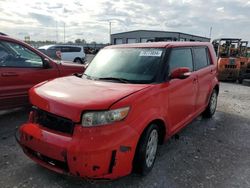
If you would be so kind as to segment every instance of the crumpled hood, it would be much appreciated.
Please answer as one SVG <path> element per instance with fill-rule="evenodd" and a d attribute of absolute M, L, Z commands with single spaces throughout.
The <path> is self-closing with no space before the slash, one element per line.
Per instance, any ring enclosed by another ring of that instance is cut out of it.
<path fill-rule="evenodd" d="M 80 78 L 75 76 L 64 77 L 55 79 L 51 81 L 42 83 L 37 85 L 30 90 L 30 99 L 31 103 L 39 108 L 60 116 L 71 119 L 76 122 L 79 122 L 81 117 L 82 112 L 88 110 L 100 110 L 109 109 L 110 106 L 119 100 L 136 92 L 151 86 L 143 84 L 128 84 L 89 80 L 84 78 Z"/>

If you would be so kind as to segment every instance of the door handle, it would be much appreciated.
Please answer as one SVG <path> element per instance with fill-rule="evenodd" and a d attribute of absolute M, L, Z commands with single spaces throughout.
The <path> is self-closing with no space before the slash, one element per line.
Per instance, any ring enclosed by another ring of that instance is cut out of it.
<path fill-rule="evenodd" d="M 18 74 L 14 72 L 5 72 L 7 73 L 2 73 L 2 76 L 5 77 L 14 76 L 18 76 Z"/>

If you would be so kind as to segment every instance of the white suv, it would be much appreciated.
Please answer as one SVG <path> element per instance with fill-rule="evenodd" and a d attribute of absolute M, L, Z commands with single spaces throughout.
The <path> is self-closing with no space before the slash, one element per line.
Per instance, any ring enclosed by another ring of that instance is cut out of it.
<path fill-rule="evenodd" d="M 47 45 L 38 48 L 39 50 L 50 51 L 52 50 L 57 52 L 57 55 L 60 56 L 60 59 L 66 61 L 70 61 L 83 64 L 85 61 L 86 56 L 84 52 L 84 48 L 82 46 L 70 45 Z"/>

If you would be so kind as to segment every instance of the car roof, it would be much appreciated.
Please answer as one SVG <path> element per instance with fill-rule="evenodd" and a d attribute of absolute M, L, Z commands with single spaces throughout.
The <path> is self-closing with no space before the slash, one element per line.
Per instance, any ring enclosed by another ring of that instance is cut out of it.
<path fill-rule="evenodd" d="M 48 49 L 48 48 L 57 46 L 62 47 L 78 47 L 82 48 L 82 46 L 78 45 L 74 45 L 60 44 L 50 44 L 52 45 L 47 45 L 39 47 L 39 49 Z"/>
<path fill-rule="evenodd" d="M 105 49 L 125 48 L 166 48 L 181 47 L 198 46 L 208 46 L 212 44 L 208 42 L 149 42 L 147 43 L 137 43 L 129 44 L 113 45 L 105 47 Z"/>
<path fill-rule="evenodd" d="M 38 48 L 39 49 L 47 49 L 55 45 L 45 45 Z"/>
<path fill-rule="evenodd" d="M 212 40 L 214 41 L 225 40 L 229 40 L 233 41 L 238 40 L 240 41 L 242 39 L 236 38 L 220 38 Z"/>

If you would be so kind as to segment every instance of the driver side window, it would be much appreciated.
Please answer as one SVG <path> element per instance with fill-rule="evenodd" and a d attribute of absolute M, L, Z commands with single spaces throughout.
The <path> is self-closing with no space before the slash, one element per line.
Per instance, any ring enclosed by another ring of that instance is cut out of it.
<path fill-rule="evenodd" d="M 171 51 L 169 62 L 169 73 L 171 73 L 171 71 L 177 68 L 184 67 L 186 67 L 190 69 L 190 71 L 193 71 L 193 66 L 192 53 L 190 48 L 176 48 Z"/>
<path fill-rule="evenodd" d="M 4 41 L 0 41 L 0 67 L 8 67 L 27 68 L 41 68 L 43 67 L 43 63 L 42 58 L 27 48 L 21 45 L 11 42 Z"/>

